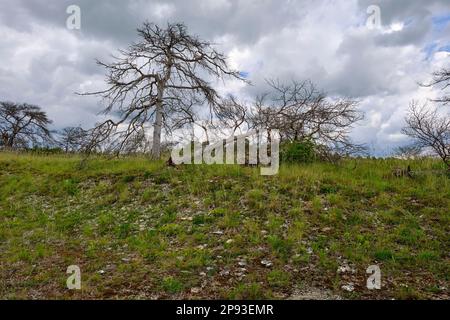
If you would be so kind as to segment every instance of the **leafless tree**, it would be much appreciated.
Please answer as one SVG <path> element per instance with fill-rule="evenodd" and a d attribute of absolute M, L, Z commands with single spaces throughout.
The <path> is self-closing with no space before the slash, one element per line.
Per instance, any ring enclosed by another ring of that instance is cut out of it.
<path fill-rule="evenodd" d="M 422 147 L 421 147 L 416 144 L 412 144 L 410 145 L 400 146 L 394 150 L 394 155 L 403 159 L 410 160 L 419 158 L 422 154 L 423 150 Z"/>
<path fill-rule="evenodd" d="M 112 139 L 117 142 L 115 152 L 121 152 L 129 139 L 135 134 L 144 128 L 149 122 L 153 120 L 152 154 L 155 158 L 159 158 L 161 154 L 161 136 L 163 127 L 170 117 L 174 107 L 182 106 L 186 97 L 192 98 L 209 106 L 212 111 L 212 106 L 217 105 L 220 99 L 216 91 L 208 81 L 208 77 L 223 79 L 227 77 L 241 79 L 238 72 L 230 70 L 223 55 L 215 50 L 210 42 L 202 40 L 195 36 L 188 34 L 186 27 L 182 24 L 168 24 L 166 28 L 162 28 L 154 24 L 144 23 L 142 27 L 137 30 L 140 40 L 132 45 L 126 50 L 120 50 L 120 55 L 111 63 L 97 62 L 107 70 L 107 83 L 109 87 L 105 90 L 88 94 L 100 95 L 106 102 L 105 114 L 113 113 L 119 116 L 118 120 L 109 119 L 99 125 L 91 132 L 93 138 L 89 146 L 94 147 L 99 143 Z"/>
<path fill-rule="evenodd" d="M 23 104 L 19 104 L 11 102 L 0 102 L 0 137 L 1 135 L 0 146 L 6 148 L 15 149 L 28 148 L 34 145 L 44 144 L 52 141 L 51 133 L 48 127 L 52 122 L 48 118 L 45 112 L 43 111 L 37 106 L 24 103 Z"/>
<path fill-rule="evenodd" d="M 85 143 L 88 136 L 88 132 L 80 127 L 69 127 L 62 129 L 59 133 L 59 139 L 58 143 L 62 149 L 66 152 L 79 152 L 82 148 Z"/>
<path fill-rule="evenodd" d="M 357 110 L 357 102 L 350 99 L 343 98 L 331 100 L 324 93 L 318 90 L 311 81 L 304 81 L 300 82 L 294 81 L 288 84 L 273 80 L 268 80 L 271 91 L 257 97 L 251 119 L 252 126 L 267 129 L 279 129 L 282 140 L 295 141 L 314 141 L 323 157 L 333 160 L 330 156 L 343 155 L 364 151 L 364 146 L 353 143 L 349 138 L 349 132 L 353 124 L 363 119 L 363 114 Z"/>
<path fill-rule="evenodd" d="M 440 157 L 450 171 L 450 118 L 449 114 L 440 114 L 436 108 L 431 108 L 426 104 L 420 105 L 414 101 L 410 105 L 410 109 L 406 119 L 407 126 L 402 130 L 402 132 L 415 140 L 418 147 L 430 149 Z"/>

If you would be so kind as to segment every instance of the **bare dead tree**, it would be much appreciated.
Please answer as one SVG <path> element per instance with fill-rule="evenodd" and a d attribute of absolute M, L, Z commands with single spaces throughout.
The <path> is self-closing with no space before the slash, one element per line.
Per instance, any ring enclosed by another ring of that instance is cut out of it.
<path fill-rule="evenodd" d="M 410 109 L 406 119 L 407 126 L 402 130 L 403 133 L 415 140 L 416 145 L 422 148 L 426 148 L 431 149 L 434 153 L 440 157 L 450 171 L 450 115 L 439 114 L 437 108 L 431 108 L 426 104 L 420 105 L 414 100 L 410 105 Z"/>
<path fill-rule="evenodd" d="M 37 106 L 24 103 L 23 104 L 19 104 L 11 102 L 0 102 L 0 134 L 1 138 L 0 142 L 0 146 L 11 149 L 25 149 L 35 145 L 43 144 L 52 142 L 51 131 L 47 128 L 52 122 L 41 108 Z"/>
<path fill-rule="evenodd" d="M 79 152 L 82 148 L 85 143 L 88 136 L 88 132 L 80 127 L 66 127 L 59 132 L 59 139 L 58 144 L 66 153 L 71 152 Z"/>
<path fill-rule="evenodd" d="M 402 159 L 410 160 L 419 158 L 422 154 L 423 150 L 422 147 L 421 147 L 416 144 L 412 144 L 410 145 L 400 146 L 395 149 L 394 151 L 394 155 L 401 158 Z"/>
<path fill-rule="evenodd" d="M 186 27 L 182 24 L 168 24 L 166 28 L 162 28 L 154 24 L 144 23 L 142 27 L 138 29 L 139 41 L 131 46 L 126 50 L 120 50 L 120 55 L 111 63 L 97 62 L 107 70 L 107 83 L 110 87 L 105 90 L 86 94 L 101 96 L 106 103 L 105 114 L 115 113 L 119 120 L 108 119 L 92 130 L 92 140 L 88 147 L 93 148 L 100 143 L 110 140 L 116 141 L 115 152 L 121 152 L 129 139 L 143 128 L 153 120 L 152 154 L 155 158 L 159 158 L 161 154 L 161 138 L 162 130 L 171 115 L 170 111 L 186 97 L 195 96 L 199 101 L 203 101 L 211 107 L 218 104 L 219 95 L 206 78 L 222 79 L 229 77 L 243 80 L 238 72 L 230 70 L 223 55 L 215 50 L 210 42 L 202 40 L 195 36 L 188 34 Z"/>
<path fill-rule="evenodd" d="M 313 141 L 318 147 L 318 151 L 328 160 L 333 160 L 335 156 L 339 156 L 363 152 L 365 147 L 352 142 L 349 137 L 349 133 L 353 124 L 363 119 L 363 114 L 357 110 L 357 102 L 350 99 L 343 98 L 331 100 L 324 93 L 318 90 L 311 81 L 293 82 L 287 84 L 272 80 L 267 81 L 272 91 L 258 96 L 255 102 L 254 111 L 251 117 L 252 126 L 279 130 L 282 140 L 295 141 Z"/>

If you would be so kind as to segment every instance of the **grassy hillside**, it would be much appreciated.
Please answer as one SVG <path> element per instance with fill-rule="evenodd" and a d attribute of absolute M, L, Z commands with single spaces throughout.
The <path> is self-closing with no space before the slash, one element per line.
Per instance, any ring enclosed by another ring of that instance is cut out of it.
<path fill-rule="evenodd" d="M 100 159 L 91 160 L 82 171 L 79 167 L 80 160 L 74 157 L 0 154 L 0 298 L 231 298 L 255 299 L 262 298 L 298 298 L 315 289 L 325 296 L 331 294 L 344 298 L 448 298 L 449 278 L 449 256 L 450 178 L 438 172 L 443 168 L 438 161 L 411 162 L 412 169 L 417 171 L 414 179 L 392 177 L 391 170 L 396 167 L 406 167 L 409 163 L 392 160 L 349 160 L 338 165 L 320 164 L 282 166 L 277 177 L 261 177 L 258 169 L 235 166 L 189 166 L 168 169 L 163 163 L 134 158 L 108 161 Z M 374 264 L 380 265 L 382 273 L 382 290 L 370 291 L 366 288 L 366 268 Z M 82 273 L 82 291 L 69 291 L 66 287 L 68 265 L 79 265 Z M 348 292 L 341 287 L 354 283 L 354 291 Z"/>

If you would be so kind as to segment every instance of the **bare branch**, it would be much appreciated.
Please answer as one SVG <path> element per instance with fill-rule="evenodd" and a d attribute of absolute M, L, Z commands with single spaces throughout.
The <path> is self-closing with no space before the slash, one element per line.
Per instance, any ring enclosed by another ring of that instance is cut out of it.
<path fill-rule="evenodd" d="M 422 86 L 427 87 L 432 87 L 436 86 L 441 88 L 440 89 L 444 91 L 448 89 L 450 86 L 450 70 L 444 68 L 438 71 L 437 71 L 432 74 L 433 78 L 431 82 L 427 84 L 422 84 Z M 445 95 L 437 99 L 433 99 L 432 101 L 440 103 L 446 105 L 450 103 L 450 96 L 446 94 Z"/>

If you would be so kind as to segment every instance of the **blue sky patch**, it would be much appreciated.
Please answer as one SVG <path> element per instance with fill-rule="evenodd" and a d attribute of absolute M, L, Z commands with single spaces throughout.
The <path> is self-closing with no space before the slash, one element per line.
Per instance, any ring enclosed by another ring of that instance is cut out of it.
<path fill-rule="evenodd" d="M 249 72 L 245 71 L 240 71 L 239 74 L 242 78 L 248 78 L 250 74 Z"/>
<path fill-rule="evenodd" d="M 439 48 L 438 51 L 441 51 L 450 52 L 450 44 L 447 45 Z"/>
<path fill-rule="evenodd" d="M 450 25 L 450 13 L 448 13 L 448 14 L 436 16 L 435 15 L 432 19 L 433 26 L 435 30 L 440 31 L 444 30 L 449 23 Z"/>
<path fill-rule="evenodd" d="M 434 53 L 435 52 L 437 51 L 438 45 L 437 43 L 433 42 L 424 47 L 423 51 L 426 53 L 426 60 L 429 60 Z"/>

